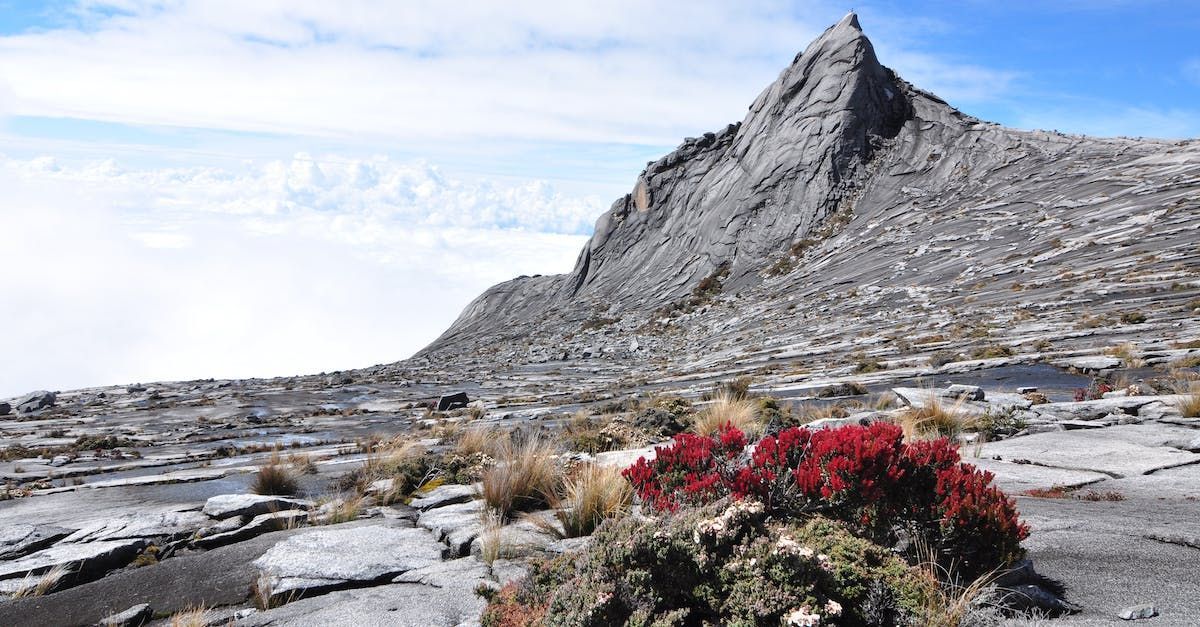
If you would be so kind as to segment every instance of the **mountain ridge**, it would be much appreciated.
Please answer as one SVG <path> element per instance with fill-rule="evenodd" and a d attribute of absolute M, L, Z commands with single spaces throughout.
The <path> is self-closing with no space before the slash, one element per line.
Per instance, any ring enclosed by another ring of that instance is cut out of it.
<path fill-rule="evenodd" d="M 963 292 L 979 269 L 965 260 L 977 257 L 997 266 L 1004 257 L 1025 252 L 1027 260 L 1066 261 L 1042 246 L 1078 236 L 1070 219 L 1082 212 L 1086 223 L 1123 219 L 1146 220 L 1146 207 L 1129 194 L 1124 172 L 1137 170 L 1145 180 L 1163 180 L 1165 206 L 1189 232 L 1195 229 L 1196 179 L 1200 158 L 1196 143 L 1096 138 L 1010 129 L 965 115 L 936 96 L 911 85 L 881 64 L 852 12 L 810 44 L 750 105 L 746 118 L 717 132 L 686 139 L 680 147 L 646 166 L 631 190 L 600 217 L 571 274 L 520 278 L 492 287 L 470 304 L 447 331 L 414 357 L 447 359 L 494 350 L 497 343 L 532 344 L 525 353 L 510 350 L 506 358 L 539 362 L 589 352 L 588 342 L 606 345 L 591 354 L 631 352 L 591 331 L 616 332 L 650 353 L 676 352 L 678 345 L 655 328 L 710 325 L 702 319 L 723 298 L 776 300 L 765 288 L 824 286 L 823 299 L 838 284 L 877 289 L 901 279 L 914 288 Z M 962 230 L 961 238 L 972 239 L 980 217 L 1001 208 L 1011 222 L 1002 234 L 993 228 L 1004 216 L 982 219 L 987 245 L 950 251 L 960 263 L 921 257 L 946 233 Z M 1155 250 L 1186 266 L 1177 279 L 1190 279 L 1197 255 L 1184 238 L 1172 237 Z M 926 246 L 886 246 L 887 232 L 915 216 L 923 218 L 904 230 Z M 688 346 L 704 352 L 714 347 L 700 329 L 687 329 Z M 782 323 L 777 330 L 786 338 L 806 333 L 803 325 Z M 754 319 L 753 306 L 732 306 L 724 313 Z M 1012 293 L 993 308 L 1010 309 L 1022 303 Z M 1055 225 L 1066 225 L 1057 238 L 1039 236 Z M 1006 272 L 1042 274 L 1038 268 L 1019 267 Z M 992 325 L 1011 312 L 991 311 Z M 1059 286 L 1044 295 L 1060 297 L 1066 288 Z M 740 335 L 756 331 L 748 322 Z M 997 256 L 997 244 L 1011 249 Z"/>

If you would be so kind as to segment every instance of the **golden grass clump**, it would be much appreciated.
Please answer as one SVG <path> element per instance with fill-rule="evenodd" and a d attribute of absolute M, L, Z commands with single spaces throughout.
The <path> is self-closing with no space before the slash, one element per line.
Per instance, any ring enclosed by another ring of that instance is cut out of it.
<path fill-rule="evenodd" d="M 271 456 L 270 461 L 256 472 L 250 489 L 253 493 L 261 495 L 279 495 L 288 496 L 296 494 L 298 490 L 298 485 L 295 474 L 291 468 L 281 463 L 277 453 Z"/>
<path fill-rule="evenodd" d="M 963 432 L 976 427 L 976 418 L 966 413 L 963 408 L 964 401 L 960 399 L 951 405 L 946 405 L 931 391 L 925 403 L 920 407 L 911 407 L 899 414 L 895 421 L 903 430 L 906 441 L 942 437 L 955 438 Z"/>
<path fill-rule="evenodd" d="M 517 438 L 511 437 L 496 442 L 494 452 L 496 463 L 483 472 L 481 495 L 486 504 L 504 520 L 508 520 L 515 511 L 526 511 L 541 506 L 547 506 L 560 484 L 560 472 L 557 459 L 558 450 L 555 442 L 536 436 Z"/>
<path fill-rule="evenodd" d="M 210 611 L 202 605 L 201 606 L 189 607 L 176 613 L 170 617 L 170 623 L 171 627 L 207 627 L 210 621 Z"/>
<path fill-rule="evenodd" d="M 1173 386 L 1176 393 L 1183 397 L 1175 403 L 1184 417 L 1200 417 L 1200 380 L 1190 379 L 1179 379 L 1174 382 Z"/>
<path fill-rule="evenodd" d="M 994 624 L 989 619 L 995 618 L 995 598 L 996 590 L 993 584 L 1001 573 L 996 568 L 967 583 L 962 583 L 956 573 L 938 562 L 936 552 L 918 541 L 917 554 L 926 556 L 917 566 L 922 575 L 937 584 L 930 587 L 930 592 L 924 596 L 924 603 L 919 612 L 919 624 L 928 627 L 959 627 L 964 625 Z"/>
<path fill-rule="evenodd" d="M 57 565 L 39 576 L 27 574 L 19 586 L 12 594 L 12 599 L 42 596 L 52 592 L 64 578 L 74 571 L 67 565 Z"/>
<path fill-rule="evenodd" d="M 497 435 L 493 430 L 478 428 L 467 428 L 459 436 L 455 444 L 454 452 L 464 457 L 468 457 L 474 454 L 479 453 L 490 454 L 493 443 L 497 439 Z"/>
<path fill-rule="evenodd" d="M 1144 366 L 1145 362 L 1139 356 L 1139 352 L 1136 345 L 1132 341 L 1107 348 L 1104 352 L 1107 355 L 1119 358 L 1123 363 L 1124 367 L 1129 368 L 1139 368 Z"/>
<path fill-rule="evenodd" d="M 578 537 L 590 535 L 604 520 L 622 515 L 628 512 L 632 504 L 633 493 L 632 486 L 622 475 L 619 468 L 590 464 L 580 467 L 564 481 L 561 497 L 556 497 L 552 505 L 565 537 Z"/>
<path fill-rule="evenodd" d="M 496 512 L 490 509 L 485 509 L 482 513 L 482 521 L 483 529 L 480 536 L 481 559 L 490 566 L 503 554 L 502 543 L 503 538 L 502 533 L 504 522 L 503 518 Z"/>
<path fill-rule="evenodd" d="M 691 429 L 699 435 L 709 436 L 718 433 L 725 425 L 730 425 L 740 430 L 750 436 L 760 434 L 764 428 L 758 413 L 756 404 L 744 398 L 738 398 L 732 395 L 722 394 L 717 397 L 696 415 Z"/>

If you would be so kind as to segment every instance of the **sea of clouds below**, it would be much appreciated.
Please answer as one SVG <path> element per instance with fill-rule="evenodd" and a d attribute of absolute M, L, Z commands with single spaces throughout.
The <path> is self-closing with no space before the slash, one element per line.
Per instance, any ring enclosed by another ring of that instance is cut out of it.
<path fill-rule="evenodd" d="M 285 375 L 363 366 L 402 359 L 435 338 L 474 296 L 490 285 L 518 275 L 569 271 L 603 205 L 600 199 L 565 196 L 543 181 L 457 181 L 427 163 L 298 155 L 290 160 L 246 164 L 245 168 L 211 167 L 128 169 L 110 160 L 64 165 L 52 159 L 0 159 L 0 229 L 7 241 L 0 249 L 0 289 L 9 305 L 0 309 L 0 342 L 11 357 L 0 366 L 0 398 L 36 388 L 60 388 L 149 380 Z"/>

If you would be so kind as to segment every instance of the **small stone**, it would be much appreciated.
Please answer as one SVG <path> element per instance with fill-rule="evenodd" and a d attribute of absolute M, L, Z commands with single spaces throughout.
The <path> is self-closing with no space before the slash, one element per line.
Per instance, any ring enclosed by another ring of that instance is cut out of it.
<path fill-rule="evenodd" d="M 1120 613 L 1119 617 L 1124 620 L 1136 620 L 1140 619 L 1151 618 L 1158 615 L 1158 610 L 1153 604 L 1142 604 L 1124 608 Z"/>
<path fill-rule="evenodd" d="M 978 386 L 958 384 L 954 384 L 946 388 L 944 396 L 956 399 L 963 399 L 971 401 L 983 401 L 985 398 L 985 394 L 982 388 Z"/>
<path fill-rule="evenodd" d="M 11 411 L 11 405 L 6 402 L 0 402 L 0 416 L 8 415 Z"/>
<path fill-rule="evenodd" d="M 129 608 L 119 613 L 110 615 L 99 622 L 106 627 L 139 627 L 147 623 L 153 619 L 153 610 L 149 604 L 142 603 Z"/>
<path fill-rule="evenodd" d="M 1017 392 L 1022 395 L 1031 393 L 1038 392 L 1038 388 L 1035 386 L 1022 386 L 1017 388 Z"/>

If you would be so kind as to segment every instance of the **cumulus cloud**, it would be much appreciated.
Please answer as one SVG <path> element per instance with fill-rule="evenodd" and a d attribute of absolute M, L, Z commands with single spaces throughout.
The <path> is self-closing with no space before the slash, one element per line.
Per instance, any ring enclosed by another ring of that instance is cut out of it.
<path fill-rule="evenodd" d="M 517 275 L 568 271 L 585 239 L 585 226 L 601 211 L 597 201 L 562 197 L 545 183 L 464 183 L 445 176 L 429 164 L 374 161 L 328 161 L 300 156 L 291 161 L 264 163 L 239 172 L 209 168 L 131 170 L 109 161 L 65 166 L 52 159 L 0 160 L 0 188 L 6 190 L 0 225 L 7 244 L 0 248 L 0 289 L 10 306 L 0 309 L 0 327 L 8 358 L 0 366 L 0 397 L 41 387 L 56 388 L 146 380 L 210 377 L 283 375 L 387 363 L 407 356 L 438 335 L 470 300 L 488 286 Z M 543 219 L 551 232 L 533 230 Z"/>

